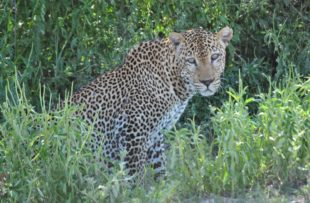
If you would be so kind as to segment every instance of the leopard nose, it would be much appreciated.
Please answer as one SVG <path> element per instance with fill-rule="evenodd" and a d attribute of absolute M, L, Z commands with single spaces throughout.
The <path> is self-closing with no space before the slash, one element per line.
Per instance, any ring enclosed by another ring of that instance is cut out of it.
<path fill-rule="evenodd" d="M 211 79 L 209 80 L 201 80 L 200 82 L 206 86 L 208 87 L 214 80 L 215 79 Z"/>

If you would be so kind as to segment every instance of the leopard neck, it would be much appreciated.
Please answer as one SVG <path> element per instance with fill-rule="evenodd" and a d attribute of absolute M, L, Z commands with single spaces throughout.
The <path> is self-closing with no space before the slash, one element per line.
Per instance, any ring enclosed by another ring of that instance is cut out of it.
<path fill-rule="evenodd" d="M 162 39 L 160 40 L 155 40 L 151 41 L 143 42 L 137 46 L 130 50 L 125 59 L 124 65 L 128 70 L 134 74 L 137 73 L 137 77 L 143 80 L 141 73 L 144 73 L 144 75 L 148 75 L 150 73 L 155 76 L 159 77 L 163 83 L 169 87 L 172 87 L 174 94 L 182 101 L 186 101 L 193 96 L 193 92 L 192 92 L 189 84 L 181 78 L 181 66 L 182 61 L 178 60 L 175 54 L 174 47 L 168 39 Z"/>
<path fill-rule="evenodd" d="M 174 93 L 175 93 L 178 98 L 182 101 L 187 101 L 193 96 L 195 92 L 192 90 L 191 86 L 188 81 L 184 80 L 181 76 L 181 73 L 183 65 L 183 61 L 181 61 L 176 55 L 175 48 L 168 39 L 164 41 L 165 45 L 165 47 L 168 47 L 163 58 L 167 60 L 167 64 L 164 67 L 167 74 L 168 72 L 168 77 L 171 85 L 172 85 Z"/>

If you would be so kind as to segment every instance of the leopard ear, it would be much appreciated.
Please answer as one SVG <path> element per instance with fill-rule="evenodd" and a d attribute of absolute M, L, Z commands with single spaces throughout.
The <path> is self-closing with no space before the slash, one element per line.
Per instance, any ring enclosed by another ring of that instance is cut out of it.
<path fill-rule="evenodd" d="M 233 30 L 227 26 L 223 28 L 217 33 L 217 35 L 218 39 L 223 43 L 225 47 L 227 47 L 229 43 L 233 36 Z"/>
<path fill-rule="evenodd" d="M 182 34 L 174 32 L 173 32 L 169 34 L 169 38 L 171 42 L 172 42 L 175 47 L 177 52 L 179 52 L 182 44 L 185 40 L 185 39 Z"/>

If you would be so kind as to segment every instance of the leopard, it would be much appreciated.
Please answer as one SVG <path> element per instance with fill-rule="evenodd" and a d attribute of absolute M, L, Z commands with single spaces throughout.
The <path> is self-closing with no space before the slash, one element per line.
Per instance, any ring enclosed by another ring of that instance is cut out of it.
<path fill-rule="evenodd" d="M 226 48 L 233 36 L 233 30 L 227 26 L 216 32 L 212 32 L 199 28 L 189 30 L 182 32 L 172 32 L 166 37 L 145 41 L 131 49 L 124 58 L 122 65 L 97 77 L 87 85 L 76 91 L 70 98 L 70 103 L 81 107 L 77 114 L 88 124 L 92 125 L 94 130 L 89 145 L 93 152 L 100 150 L 100 155 L 106 160 L 118 160 L 122 159 L 129 176 L 143 176 L 145 167 L 151 166 L 157 175 L 165 174 L 165 167 L 166 163 L 164 133 L 172 128 L 179 119 L 191 98 L 197 93 L 205 97 L 215 94 L 221 85 L 221 77 L 225 68 Z"/>

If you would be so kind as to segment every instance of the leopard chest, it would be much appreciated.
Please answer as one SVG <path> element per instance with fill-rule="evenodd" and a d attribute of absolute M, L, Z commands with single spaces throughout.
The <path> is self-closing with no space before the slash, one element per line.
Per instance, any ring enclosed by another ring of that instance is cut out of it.
<path fill-rule="evenodd" d="M 174 104 L 176 105 L 171 106 L 168 111 L 164 113 L 164 114 L 161 118 L 158 124 L 150 135 L 148 142 L 147 147 L 148 148 L 154 144 L 157 141 L 162 139 L 163 132 L 167 130 L 170 130 L 173 126 L 178 120 L 184 111 L 186 107 L 188 101 L 184 101 L 186 102 L 179 102 Z"/>
<path fill-rule="evenodd" d="M 177 122 L 184 111 L 188 102 L 189 101 L 181 101 L 183 102 L 178 102 L 176 103 L 166 112 L 165 113 L 161 119 L 159 127 L 159 131 L 163 130 L 161 129 L 170 130 L 173 126 L 176 122 Z"/>

